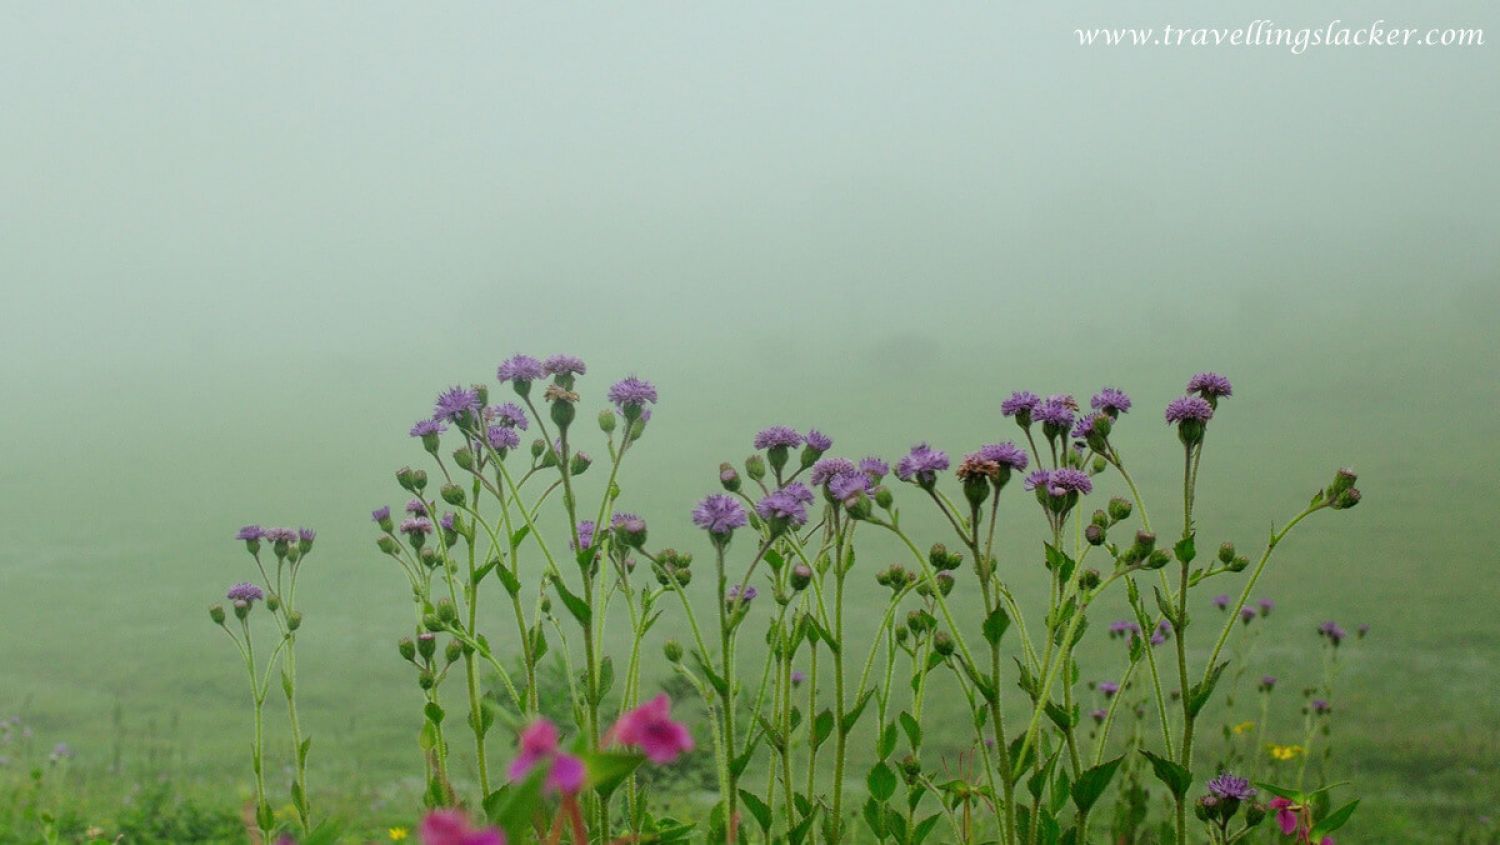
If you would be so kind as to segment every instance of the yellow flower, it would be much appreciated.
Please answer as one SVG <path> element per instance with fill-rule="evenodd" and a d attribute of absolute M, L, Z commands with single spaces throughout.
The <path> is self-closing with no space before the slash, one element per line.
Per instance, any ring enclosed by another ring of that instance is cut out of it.
<path fill-rule="evenodd" d="M 1303 753 L 1303 748 L 1299 745 L 1277 745 L 1273 744 L 1269 746 L 1270 756 L 1274 759 L 1280 761 L 1286 761 L 1291 760 Z"/>
<path fill-rule="evenodd" d="M 1246 721 L 1232 727 L 1233 734 L 1240 735 L 1249 732 L 1255 727 L 1255 723 L 1251 721 Z"/>
<path fill-rule="evenodd" d="M 408 830 L 403 827 L 393 827 L 388 830 L 388 835 L 390 840 L 395 841 L 405 840 L 408 836 Z"/>

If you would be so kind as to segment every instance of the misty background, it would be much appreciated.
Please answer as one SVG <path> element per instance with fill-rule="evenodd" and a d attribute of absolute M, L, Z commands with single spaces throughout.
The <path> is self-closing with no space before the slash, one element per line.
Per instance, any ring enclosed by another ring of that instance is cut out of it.
<path fill-rule="evenodd" d="M 82 761 L 104 762 L 114 706 L 133 724 L 172 722 L 187 771 L 247 781 L 240 669 L 204 609 L 252 568 L 231 534 L 245 522 L 307 524 L 320 531 L 303 583 L 302 690 L 325 784 L 365 763 L 414 768 L 419 697 L 393 646 L 409 625 L 408 590 L 374 546 L 369 509 L 402 500 L 391 470 L 424 457 L 405 432 L 446 385 L 493 379 L 495 364 L 514 353 L 583 355 L 585 410 L 626 373 L 653 379 L 663 399 L 622 486 L 660 544 L 708 548 L 686 523 L 687 508 L 714 485 L 719 461 L 743 459 L 755 428 L 779 422 L 831 432 L 840 454 L 897 456 L 918 439 L 955 451 L 1014 435 L 998 404 L 1011 389 L 1087 394 L 1109 383 L 1137 399 L 1118 434 L 1156 512 L 1173 513 L 1179 448 L 1159 413 L 1194 371 L 1213 368 L 1235 381 L 1203 466 L 1203 534 L 1252 548 L 1346 463 L 1359 469 L 1365 504 L 1299 528 L 1263 582 L 1280 607 L 1261 660 L 1278 675 L 1316 677 L 1316 622 L 1373 625 L 1340 678 L 1339 758 L 1369 806 L 1403 801 L 1458 817 L 1478 811 L 1451 796 L 1500 775 L 1494 522 L 1500 416 L 1495 319 L 1500 307 L 1500 69 L 1494 45 L 1467 49 L 1079 48 L 1075 27 L 1327 24 L 1481 27 L 1500 40 L 1500 11 L 1488 3 L 1235 4 L 1096 3 L 1032 9 L 999 4 L 371 4 L 5 4 L 0 11 L 0 420 L 0 713 L 24 710 L 50 741 L 72 741 Z M 1028 524 L 1011 547 L 1035 553 L 1041 528 Z M 1036 516 L 1014 496 L 1012 524 Z"/>

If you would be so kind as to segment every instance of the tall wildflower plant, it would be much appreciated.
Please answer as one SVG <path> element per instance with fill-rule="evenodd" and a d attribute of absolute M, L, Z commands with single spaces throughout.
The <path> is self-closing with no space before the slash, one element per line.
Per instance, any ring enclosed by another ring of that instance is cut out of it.
<path fill-rule="evenodd" d="M 483 811 L 499 841 L 844 842 L 1084 843 L 1154 830 L 1166 841 L 1239 842 L 1269 816 L 1290 835 L 1323 837 L 1347 820 L 1357 802 L 1329 811 L 1329 785 L 1310 787 L 1302 770 L 1291 788 L 1250 781 L 1226 769 L 1248 757 L 1217 757 L 1218 767 L 1199 764 L 1198 723 L 1223 680 L 1226 700 L 1242 676 L 1249 643 L 1226 646 L 1269 606 L 1249 602 L 1277 547 L 1312 514 L 1350 509 L 1361 501 L 1353 473 L 1344 469 L 1270 537 L 1253 560 L 1228 542 L 1200 557 L 1197 494 L 1211 423 L 1234 391 L 1222 375 L 1199 373 L 1163 415 L 1181 447 L 1181 518 L 1155 524 L 1117 438 L 1134 405 L 1125 391 L 1105 387 L 1085 406 L 1069 395 L 1016 392 L 1000 404 L 1016 435 L 979 445 L 958 458 L 924 441 L 897 458 L 839 456 L 824 432 L 773 425 L 754 434 L 743 462 L 719 464 L 716 489 L 705 490 L 689 513 L 699 534 L 656 545 L 623 491 L 659 397 L 654 385 L 633 375 L 612 383 L 589 435 L 579 423 L 587 368 L 577 357 L 516 355 L 499 365 L 500 399 L 485 385 L 450 387 L 410 432 L 427 456 L 427 466 L 397 471 L 405 513 L 376 509 L 377 544 L 405 576 L 413 601 L 412 633 L 397 644 L 423 695 L 419 746 L 435 825 L 459 828 L 458 808 Z M 644 688 L 656 653 L 703 700 L 718 797 L 703 819 L 682 821 L 663 813 L 638 767 L 671 762 L 699 745 L 688 729 L 668 716 L 671 701 Z M 1086 683 L 1077 653 L 1103 598 L 1122 593 L 1130 615 L 1096 630 L 1123 644 L 1115 669 Z M 567 668 L 569 721 L 545 719 L 537 689 L 544 657 Z M 1331 666 L 1317 699 L 1309 698 L 1306 745 L 1324 736 L 1340 631 L 1326 630 Z M 1240 581 L 1215 599 L 1223 625 L 1190 616 L 1190 597 L 1212 580 Z M 929 737 L 934 694 L 968 705 L 957 748 L 952 725 Z M 506 768 L 491 763 L 495 725 L 514 732 L 520 749 Z M 1045 606 L 1024 606 L 1015 587 L 1040 574 L 1049 583 Z M 878 605 L 851 607 L 849 588 L 865 577 L 880 586 Z M 1034 555 L 1001 557 L 1018 531 L 1042 539 Z M 652 641 L 663 614 L 679 618 L 686 640 Z M 872 545 L 902 549 L 900 562 L 868 565 Z M 451 728 L 453 703 L 465 711 L 470 752 Z M 1166 786 L 1168 814 L 1154 818 L 1151 779 Z M 283 650 L 292 645 L 289 601 L 282 600 Z M 257 683 L 248 625 L 237 636 Z M 1001 502 L 1014 499 L 1025 518 L 1001 520 Z M 1275 681 L 1269 676 L 1257 687 L 1263 708 Z M 255 599 L 235 605 L 243 624 Z M 850 743 L 872 735 L 873 754 Z M 627 618 L 607 627 L 611 607 Z M 597 468 L 585 446 L 608 459 Z"/>
<path fill-rule="evenodd" d="M 226 596 L 237 624 L 231 626 L 223 605 L 210 607 L 210 618 L 234 641 L 246 664 L 254 711 L 253 768 L 256 780 L 256 822 L 264 842 L 274 826 L 274 817 L 266 791 L 264 772 L 264 706 L 273 674 L 278 669 L 281 689 L 286 703 L 292 762 L 291 802 L 300 831 L 305 835 L 312 831 L 305 769 L 312 740 L 302 730 L 296 698 L 297 671 L 295 642 L 304 617 L 296 607 L 297 580 L 303 563 L 313 550 L 316 534 L 312 529 L 267 528 L 249 524 L 235 535 L 253 559 L 262 584 L 243 582 L 231 587 Z M 265 660 L 263 669 L 257 662 L 250 624 L 251 613 L 257 602 L 262 602 L 276 627 L 276 644 Z"/>

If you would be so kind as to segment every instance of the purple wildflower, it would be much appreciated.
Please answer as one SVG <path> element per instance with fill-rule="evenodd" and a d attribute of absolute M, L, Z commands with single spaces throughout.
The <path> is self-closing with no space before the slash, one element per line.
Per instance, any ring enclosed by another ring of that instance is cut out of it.
<path fill-rule="evenodd" d="M 440 519 L 439 524 L 443 530 L 451 532 L 456 530 L 456 515 L 452 512 L 445 512 Z"/>
<path fill-rule="evenodd" d="M 1212 600 L 1214 606 L 1221 610 L 1225 610 L 1230 601 L 1230 596 L 1227 594 L 1220 594 L 1215 596 Z"/>
<path fill-rule="evenodd" d="M 695 525 L 720 538 L 726 538 L 736 529 L 746 525 L 748 518 L 743 506 L 734 498 L 726 494 L 711 494 L 699 502 L 692 511 L 692 518 Z"/>
<path fill-rule="evenodd" d="M 841 472 L 828 480 L 827 489 L 829 496 L 835 500 L 847 504 L 861 493 L 872 494 L 875 485 L 874 478 L 856 469 L 846 472 Z"/>
<path fill-rule="evenodd" d="M 753 586 L 746 586 L 741 595 L 740 585 L 736 584 L 729 587 L 726 593 L 726 601 L 733 605 L 739 601 L 747 603 L 755 599 L 758 594 L 757 589 Z"/>
<path fill-rule="evenodd" d="M 807 675 L 801 670 L 793 670 L 790 676 L 791 683 L 795 686 L 799 686 L 806 681 Z"/>
<path fill-rule="evenodd" d="M 1277 680 L 1276 676 L 1268 675 L 1264 675 L 1260 681 L 1259 687 L 1262 691 L 1269 692 L 1273 690 L 1276 684 Z"/>
<path fill-rule="evenodd" d="M 1257 613 L 1255 609 L 1247 606 L 1240 609 L 1240 618 L 1244 624 L 1248 624 L 1257 617 Z"/>
<path fill-rule="evenodd" d="M 390 519 L 391 515 L 391 510 L 389 506 L 382 506 L 372 511 L 372 522 L 380 523 Z"/>
<path fill-rule="evenodd" d="M 1253 799 L 1257 793 L 1256 789 L 1250 785 L 1248 780 L 1224 772 L 1208 782 L 1207 787 L 1209 792 L 1218 798 L 1239 801 L 1247 801 Z"/>
<path fill-rule="evenodd" d="M 764 519 L 774 522 L 781 522 L 789 524 L 793 527 L 799 527 L 807 522 L 807 513 L 805 504 L 798 492 L 789 487 L 769 493 L 756 504 L 756 512 Z M 806 487 L 800 488 L 805 491 Z"/>
<path fill-rule="evenodd" d="M 1263 617 L 1268 616 L 1276 606 L 1273 600 L 1263 598 L 1258 601 L 1259 614 Z"/>
<path fill-rule="evenodd" d="M 974 454 L 982 459 L 995 462 L 1002 467 L 1017 471 L 1024 471 L 1030 462 L 1026 452 L 1011 442 L 1007 441 L 1000 443 L 982 445 Z"/>
<path fill-rule="evenodd" d="M 249 603 L 263 599 L 264 594 L 261 588 L 253 583 L 241 582 L 230 587 L 226 594 L 227 599 L 234 602 L 244 602 Z"/>
<path fill-rule="evenodd" d="M 586 550 L 592 548 L 594 544 L 596 529 L 595 523 L 591 520 L 582 520 L 578 522 L 577 529 L 578 541 L 576 544 L 570 541 L 570 547 L 576 551 L 581 550 Z"/>
<path fill-rule="evenodd" d="M 932 448 L 924 442 L 913 446 L 907 455 L 898 461 L 895 472 L 899 480 L 916 483 L 923 486 L 929 486 L 935 483 L 937 473 L 947 469 L 950 464 L 949 456 L 945 452 Z"/>
<path fill-rule="evenodd" d="M 890 472 L 889 466 L 887 462 L 877 457 L 867 457 L 860 461 L 859 465 L 859 469 L 869 475 L 877 482 Z"/>
<path fill-rule="evenodd" d="M 1060 497 L 1072 493 L 1089 494 L 1093 489 L 1092 481 L 1086 473 L 1072 468 L 1062 468 L 1054 470 L 1037 470 L 1027 477 L 1024 484 L 1027 490 L 1044 490 L 1049 496 Z"/>
<path fill-rule="evenodd" d="M 1337 647 L 1347 635 L 1344 629 L 1335 622 L 1330 620 L 1323 623 L 1318 626 L 1318 631 L 1319 635 L 1329 640 L 1331 644 Z"/>
<path fill-rule="evenodd" d="M 487 428 L 487 440 L 490 446 L 497 451 L 515 448 L 520 445 L 520 437 L 516 429 L 508 426 L 498 425 Z"/>
<path fill-rule="evenodd" d="M 499 365 L 497 372 L 497 379 L 501 382 L 528 382 L 539 379 L 545 375 L 545 371 L 541 362 L 532 357 L 524 355 L 515 355 Z"/>
<path fill-rule="evenodd" d="M 813 466 L 809 475 L 809 482 L 815 486 L 822 486 L 835 476 L 840 474 L 858 472 L 858 470 L 853 462 L 845 458 L 834 457 L 820 459 Z"/>
<path fill-rule="evenodd" d="M 300 539 L 298 532 L 294 529 L 282 527 L 266 529 L 263 535 L 264 539 L 274 543 L 292 543 L 296 542 Z"/>
<path fill-rule="evenodd" d="M 586 366 L 583 360 L 575 356 L 558 354 L 549 357 L 543 362 L 542 367 L 545 373 L 556 376 L 584 375 L 586 371 Z"/>
<path fill-rule="evenodd" d="M 524 431 L 529 428 L 529 420 L 524 410 L 514 403 L 507 402 L 497 406 L 486 408 L 486 417 L 488 421 L 500 426 L 511 427 Z"/>
<path fill-rule="evenodd" d="M 1110 681 L 1102 681 L 1097 684 L 1097 689 L 1107 698 L 1113 697 L 1121 689 L 1117 683 Z"/>
<path fill-rule="evenodd" d="M 433 530 L 433 524 L 430 519 L 423 517 L 409 517 L 400 524 L 399 529 L 402 533 L 410 535 L 423 535 L 430 534 Z"/>
<path fill-rule="evenodd" d="M 1111 387 L 1105 387 L 1092 397 L 1090 404 L 1094 410 L 1107 414 L 1113 417 L 1129 411 L 1132 405 L 1131 399 L 1124 391 Z"/>
<path fill-rule="evenodd" d="M 241 528 L 235 535 L 235 539 L 248 542 L 253 541 L 257 541 L 263 538 L 265 534 L 264 530 L 258 525 L 248 525 Z"/>
<path fill-rule="evenodd" d="M 806 437 L 806 442 L 807 446 L 818 452 L 825 452 L 832 448 L 833 442 L 831 438 L 815 429 L 810 429 Z"/>
<path fill-rule="evenodd" d="M 427 504 L 423 500 L 416 498 L 409 500 L 405 507 L 406 512 L 415 516 L 427 516 Z"/>
<path fill-rule="evenodd" d="M 1324 699 L 1314 699 L 1311 703 L 1311 707 L 1314 713 L 1321 715 L 1325 715 L 1331 712 L 1332 708 L 1330 702 Z"/>
<path fill-rule="evenodd" d="M 316 537 L 316 531 L 313 529 L 303 527 L 298 529 L 298 538 L 301 543 L 312 543 Z"/>
<path fill-rule="evenodd" d="M 1074 426 L 1071 434 L 1074 439 L 1087 440 L 1095 434 L 1095 427 L 1102 414 L 1089 414 L 1080 418 Z"/>
<path fill-rule="evenodd" d="M 1232 395 L 1232 386 L 1227 378 L 1216 373 L 1208 372 L 1202 372 L 1193 376 L 1187 383 L 1186 390 L 1190 393 L 1197 393 L 1205 399 L 1215 399 Z"/>
<path fill-rule="evenodd" d="M 1102 723 L 1108 717 L 1108 710 L 1101 708 L 1097 708 L 1091 711 L 1091 716 L 1096 723 Z"/>
<path fill-rule="evenodd" d="M 788 426 L 774 425 L 762 430 L 756 434 L 753 443 L 755 449 L 762 450 L 780 447 L 787 448 L 797 447 L 804 442 L 804 437 Z"/>
<path fill-rule="evenodd" d="M 1165 412 L 1165 421 L 1170 424 L 1178 424 L 1189 421 L 1205 422 L 1212 418 L 1214 410 L 1207 400 L 1196 396 L 1185 396 L 1172 400 L 1167 406 Z"/>
<path fill-rule="evenodd" d="M 480 401 L 478 391 L 472 388 L 454 386 L 440 394 L 435 402 L 433 418 L 437 420 L 445 420 L 455 422 L 462 420 L 466 414 L 477 413 L 480 407 Z"/>
<path fill-rule="evenodd" d="M 1003 402 L 1001 407 L 1002 415 L 1008 417 L 1016 416 L 1021 418 L 1028 423 L 1031 415 L 1042 400 L 1034 393 L 1027 391 L 1015 391 Z"/>
<path fill-rule="evenodd" d="M 1040 403 L 1032 412 L 1032 418 L 1037 421 L 1067 430 L 1073 425 L 1076 402 L 1071 407 L 1064 397 L 1052 396 Z"/>
<path fill-rule="evenodd" d="M 1139 635 L 1140 629 L 1136 622 L 1129 620 L 1117 620 L 1109 624 L 1108 633 L 1111 638 L 1120 637 L 1134 637 Z"/>
<path fill-rule="evenodd" d="M 636 413 L 646 405 L 656 403 L 658 397 L 657 390 L 651 382 L 633 376 L 629 376 L 617 382 L 608 389 L 607 398 L 616 405 L 621 414 Z"/>
<path fill-rule="evenodd" d="M 420 438 L 439 435 L 446 431 L 447 427 L 443 422 L 435 419 L 425 419 L 417 422 L 412 426 L 409 433 L 411 437 Z"/>

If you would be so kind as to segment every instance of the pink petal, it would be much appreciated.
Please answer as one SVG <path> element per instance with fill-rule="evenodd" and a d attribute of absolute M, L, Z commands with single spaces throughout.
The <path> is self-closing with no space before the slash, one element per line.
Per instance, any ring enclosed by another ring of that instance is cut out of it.
<path fill-rule="evenodd" d="M 568 794 L 576 794 L 582 787 L 585 776 L 585 768 L 583 762 L 575 756 L 565 753 L 559 753 L 554 758 L 547 777 L 546 786 L 549 791 L 558 791 Z"/>
<path fill-rule="evenodd" d="M 1295 832 L 1298 826 L 1298 820 L 1296 814 L 1284 807 L 1277 811 L 1276 816 L 1276 821 L 1283 834 L 1290 836 Z"/>
<path fill-rule="evenodd" d="M 469 831 L 467 819 L 460 812 L 452 810 L 437 810 L 431 812 L 423 819 L 420 830 L 420 834 L 423 845 L 464 845 L 465 839 Z"/>

